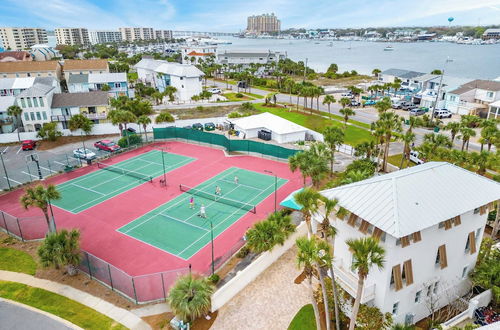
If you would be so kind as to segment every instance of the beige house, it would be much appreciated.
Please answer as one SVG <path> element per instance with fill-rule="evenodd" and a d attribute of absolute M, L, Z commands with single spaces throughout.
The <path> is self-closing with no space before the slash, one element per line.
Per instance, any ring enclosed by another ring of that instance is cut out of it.
<path fill-rule="evenodd" d="M 44 61 L 40 62 L 32 61 L 21 61 L 19 62 L 0 62 L 0 78 L 9 78 L 32 77 L 53 77 L 57 79 L 57 80 L 61 80 L 62 74 L 61 64 L 57 61 Z"/>
<path fill-rule="evenodd" d="M 68 81 L 70 76 L 76 74 L 89 74 L 98 73 L 100 74 L 105 73 L 109 73 L 109 68 L 107 60 L 97 59 L 93 59 L 89 60 L 64 60 L 63 67 L 63 72 L 65 80 Z"/>

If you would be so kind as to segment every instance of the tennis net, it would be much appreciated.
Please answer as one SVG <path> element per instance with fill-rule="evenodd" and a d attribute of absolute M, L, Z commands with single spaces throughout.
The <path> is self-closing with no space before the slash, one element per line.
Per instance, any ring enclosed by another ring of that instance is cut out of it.
<path fill-rule="evenodd" d="M 248 211 L 256 214 L 256 206 L 254 205 L 235 200 L 226 197 L 220 196 L 203 191 L 199 189 L 194 188 L 181 184 L 180 183 L 179 187 L 182 192 L 185 192 L 211 200 L 228 205 Z"/>
<path fill-rule="evenodd" d="M 152 182 L 153 178 L 150 176 L 140 173 L 129 170 L 124 169 L 110 165 L 99 162 L 97 162 L 97 164 L 98 168 L 118 173 L 124 175 L 130 176 L 141 180 L 146 181 Z"/>

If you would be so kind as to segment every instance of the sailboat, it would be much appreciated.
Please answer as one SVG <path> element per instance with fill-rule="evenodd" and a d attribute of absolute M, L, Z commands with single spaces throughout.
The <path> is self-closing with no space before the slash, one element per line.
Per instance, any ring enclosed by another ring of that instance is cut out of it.
<path fill-rule="evenodd" d="M 393 51 L 394 50 L 393 46 L 390 45 L 386 47 L 385 46 L 384 51 Z"/>

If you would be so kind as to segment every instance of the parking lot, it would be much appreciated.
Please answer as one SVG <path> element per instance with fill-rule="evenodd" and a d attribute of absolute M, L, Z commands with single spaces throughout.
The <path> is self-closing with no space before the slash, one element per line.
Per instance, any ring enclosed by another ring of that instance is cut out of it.
<path fill-rule="evenodd" d="M 22 151 L 20 144 L 16 146 L 0 147 L 0 152 L 3 159 L 3 164 L 0 164 L 0 189 L 9 189 L 9 182 L 11 187 L 28 182 L 49 176 L 64 170 L 66 166 L 79 166 L 87 162 L 84 160 L 79 160 L 73 156 L 73 150 L 82 147 L 82 142 L 76 142 L 63 145 L 59 147 L 48 150 L 38 150 Z M 96 138 L 94 139 L 89 139 L 85 141 L 85 148 L 92 150 L 98 157 L 104 157 L 110 153 L 94 148 L 94 142 L 101 140 Z M 38 167 L 36 162 L 30 160 L 29 154 L 38 156 Z M 118 137 L 110 139 L 116 142 Z"/>

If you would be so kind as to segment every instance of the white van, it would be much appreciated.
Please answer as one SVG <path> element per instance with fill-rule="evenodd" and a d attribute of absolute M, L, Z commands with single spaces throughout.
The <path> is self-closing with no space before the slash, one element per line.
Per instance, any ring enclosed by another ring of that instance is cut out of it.
<path fill-rule="evenodd" d="M 419 158 L 419 152 L 414 150 L 411 150 L 410 153 L 410 160 L 418 165 L 423 164 L 424 162 L 423 160 Z"/>

